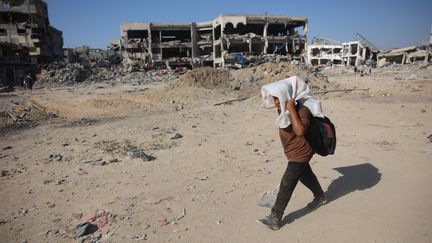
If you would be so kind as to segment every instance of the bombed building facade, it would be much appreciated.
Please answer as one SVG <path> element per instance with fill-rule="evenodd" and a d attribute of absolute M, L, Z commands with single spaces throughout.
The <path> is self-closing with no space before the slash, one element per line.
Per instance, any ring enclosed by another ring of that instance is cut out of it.
<path fill-rule="evenodd" d="M 63 41 L 62 32 L 51 26 L 49 21 L 47 4 L 42 0 L 0 0 L 0 82 L 3 84 L 13 84 L 18 78 L 18 77 L 35 69 L 37 64 L 45 63 L 60 59 L 63 55 Z"/>
<path fill-rule="evenodd" d="M 342 64 L 342 44 L 337 42 L 321 38 L 313 38 L 311 45 L 308 46 L 307 55 L 307 63 L 314 66 L 317 65 L 321 65 L 336 64 L 334 65 Z"/>
<path fill-rule="evenodd" d="M 186 65 L 191 67 L 198 66 L 208 66 L 221 67 L 246 65 L 265 55 L 277 55 L 292 60 L 304 61 L 307 48 L 307 35 L 308 21 L 306 17 L 273 16 L 245 15 L 222 15 L 211 21 L 196 23 L 161 23 L 145 22 L 125 23 L 121 25 L 121 50 L 125 61 L 140 61 L 148 64 L 165 65 L 169 68 Z"/>

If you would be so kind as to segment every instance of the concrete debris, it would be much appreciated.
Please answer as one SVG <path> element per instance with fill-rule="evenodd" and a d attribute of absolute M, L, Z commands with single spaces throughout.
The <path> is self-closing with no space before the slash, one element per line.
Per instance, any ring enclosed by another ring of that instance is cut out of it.
<path fill-rule="evenodd" d="M 91 234 L 97 231 L 98 230 L 97 225 L 92 224 L 88 222 L 83 222 L 85 223 L 81 223 L 76 226 L 74 231 L 76 236 L 79 237 L 85 236 L 86 235 Z"/>
<path fill-rule="evenodd" d="M 47 184 L 49 184 L 60 185 L 65 183 L 66 181 L 65 179 L 59 178 L 51 178 L 53 179 L 46 180 L 42 183 Z"/>
<path fill-rule="evenodd" d="M 179 133 L 176 133 L 173 137 L 170 138 L 173 139 L 179 139 L 184 137 Z"/>
<path fill-rule="evenodd" d="M 133 144 L 132 145 L 130 140 L 126 140 L 122 143 L 116 141 L 108 140 L 99 142 L 98 141 L 95 145 L 96 147 L 105 151 L 111 154 L 118 154 L 120 155 L 129 157 L 133 159 L 135 158 L 139 158 L 143 160 L 144 161 L 152 161 L 156 159 L 157 158 L 153 156 L 146 153 L 145 153 L 144 149 L 141 148 Z"/>
<path fill-rule="evenodd" d="M 60 154 L 51 154 L 49 157 L 49 161 L 61 161 L 63 160 L 63 156 Z"/>
<path fill-rule="evenodd" d="M 132 236 L 132 239 L 135 240 L 147 240 L 147 234 L 139 234 Z"/>
<path fill-rule="evenodd" d="M 42 121 L 50 121 L 60 118 L 57 114 L 47 111 L 40 105 L 34 101 L 28 102 L 24 102 L 18 99 L 16 101 L 9 103 L 5 103 L 0 112 L 0 129 L 32 127 L 37 125 Z"/>

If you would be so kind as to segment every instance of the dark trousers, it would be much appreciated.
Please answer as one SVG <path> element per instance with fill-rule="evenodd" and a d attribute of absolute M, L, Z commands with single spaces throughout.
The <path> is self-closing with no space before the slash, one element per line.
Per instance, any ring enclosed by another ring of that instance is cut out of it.
<path fill-rule="evenodd" d="M 293 162 L 289 162 L 286 170 L 282 178 L 280 185 L 279 191 L 277 196 L 276 201 L 272 209 L 272 214 L 276 216 L 280 220 L 282 217 L 286 207 L 299 180 L 308 188 L 312 191 L 314 197 L 320 197 L 324 195 L 324 193 L 318 181 L 309 164 L 310 163 Z"/>

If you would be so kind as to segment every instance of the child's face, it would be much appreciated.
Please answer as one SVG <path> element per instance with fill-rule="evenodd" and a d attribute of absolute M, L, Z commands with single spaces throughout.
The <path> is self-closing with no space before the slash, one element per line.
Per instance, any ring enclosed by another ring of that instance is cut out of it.
<path fill-rule="evenodd" d="M 278 97 L 273 96 L 273 98 L 274 104 L 277 109 L 278 109 L 282 108 L 280 106 L 280 102 L 278 98 Z"/>

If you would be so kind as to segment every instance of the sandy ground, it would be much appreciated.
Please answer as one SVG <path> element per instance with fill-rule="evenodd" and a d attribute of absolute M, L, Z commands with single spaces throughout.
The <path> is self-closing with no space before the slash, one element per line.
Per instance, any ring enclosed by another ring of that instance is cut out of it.
<path fill-rule="evenodd" d="M 36 126 L 17 129 L 2 129 L 0 145 L 0 242 L 134 242 L 138 241 L 161 242 L 432 242 L 432 192 L 430 188 L 432 181 L 432 79 L 419 78 L 412 80 L 344 75 L 330 77 L 331 82 L 339 84 L 338 89 L 359 89 L 349 92 L 331 92 L 315 96 L 322 102 L 325 114 L 336 124 L 338 142 L 335 155 L 324 157 L 315 155 L 311 162 L 313 168 L 326 192 L 329 203 L 314 211 L 304 208 L 313 195 L 299 183 L 285 212 L 284 225 L 279 231 L 270 231 L 254 221 L 268 214 L 270 209 L 257 206 L 263 193 L 274 190 L 278 184 L 287 164 L 274 123 L 276 112 L 260 107 L 259 88 L 252 92 L 190 88 L 171 90 L 164 84 L 136 86 L 126 84 L 111 86 L 95 85 L 0 94 L 1 106 L 19 102 L 34 102 L 60 117 L 41 122 Z M 74 231 L 77 225 L 87 221 L 100 226 L 97 231 L 85 237 L 77 238 Z M 217 102 L 249 96 L 246 100 L 227 105 L 213 106 Z"/>

